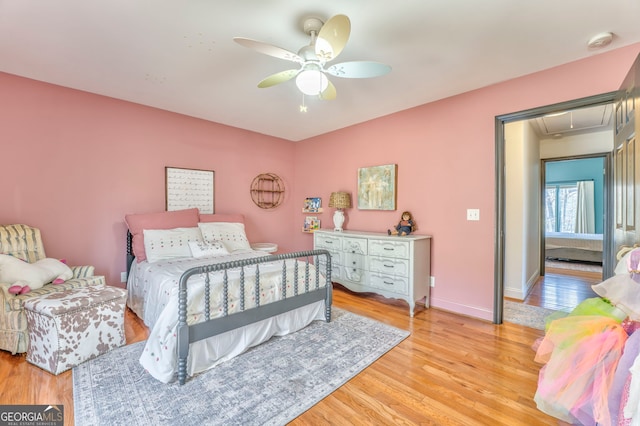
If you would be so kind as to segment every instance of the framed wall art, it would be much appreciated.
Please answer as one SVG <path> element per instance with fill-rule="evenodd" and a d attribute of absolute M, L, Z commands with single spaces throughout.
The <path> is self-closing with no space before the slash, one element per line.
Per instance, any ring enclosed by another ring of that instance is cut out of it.
<path fill-rule="evenodd" d="M 168 211 L 180 210 L 197 207 L 202 214 L 214 214 L 214 171 L 206 170 L 192 169 L 169 167 L 165 167 L 166 209 Z"/>
<path fill-rule="evenodd" d="M 368 167 L 358 169 L 358 203 L 357 208 L 361 210 L 396 210 L 397 172 L 397 164 Z"/>

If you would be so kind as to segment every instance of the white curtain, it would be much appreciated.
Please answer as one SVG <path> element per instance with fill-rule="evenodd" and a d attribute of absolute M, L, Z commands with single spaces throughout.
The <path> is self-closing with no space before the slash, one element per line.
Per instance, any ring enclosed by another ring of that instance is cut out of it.
<path fill-rule="evenodd" d="M 579 181 L 577 184 L 577 204 L 576 209 L 575 232 L 578 233 L 595 233 L 594 181 Z"/>

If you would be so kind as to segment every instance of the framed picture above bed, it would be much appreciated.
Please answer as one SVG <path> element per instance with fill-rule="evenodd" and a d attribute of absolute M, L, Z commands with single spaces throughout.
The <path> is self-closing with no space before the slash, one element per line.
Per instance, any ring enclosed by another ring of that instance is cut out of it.
<path fill-rule="evenodd" d="M 165 167 L 166 209 L 168 211 L 182 210 L 197 207 L 202 214 L 214 214 L 214 171 L 210 170 L 191 169 L 171 167 Z"/>

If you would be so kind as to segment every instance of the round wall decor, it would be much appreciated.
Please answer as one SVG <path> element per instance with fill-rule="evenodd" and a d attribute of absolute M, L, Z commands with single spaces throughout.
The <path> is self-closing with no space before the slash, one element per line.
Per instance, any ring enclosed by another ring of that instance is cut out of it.
<path fill-rule="evenodd" d="M 285 189 L 282 180 L 277 175 L 270 173 L 257 175 L 252 182 L 250 190 L 252 201 L 261 208 L 266 209 L 275 208 L 281 204 L 284 198 Z"/>

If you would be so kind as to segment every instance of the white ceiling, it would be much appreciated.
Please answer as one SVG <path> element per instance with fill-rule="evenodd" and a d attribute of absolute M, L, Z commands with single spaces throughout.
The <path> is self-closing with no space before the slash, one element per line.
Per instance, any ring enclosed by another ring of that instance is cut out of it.
<path fill-rule="evenodd" d="M 587 48 L 588 39 L 606 30 L 616 34 L 608 50 L 640 42 L 640 4 L 638 0 L 548 0 L 526 1 L 502 0 L 335 0 L 313 1 L 287 0 L 93 0 L 0 0 L 0 71 L 154 107 L 294 141 L 298 141 L 412 107 L 600 53 Z M 231 41 L 236 35 L 265 42 L 296 52 L 310 41 L 301 29 L 301 21 L 310 14 L 325 19 L 343 13 L 351 19 L 351 37 L 341 55 L 332 63 L 357 60 L 371 60 L 389 64 L 393 70 L 385 76 L 371 79 L 331 79 L 337 89 L 337 99 L 329 101 L 306 98 L 308 113 L 298 111 L 302 98 L 292 81 L 264 89 L 255 87 L 267 75 L 292 68 L 292 63 L 252 51 Z"/>

